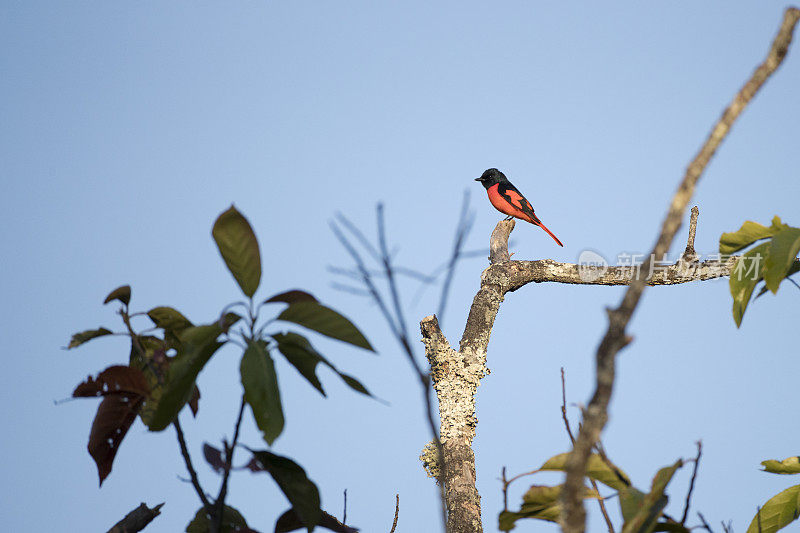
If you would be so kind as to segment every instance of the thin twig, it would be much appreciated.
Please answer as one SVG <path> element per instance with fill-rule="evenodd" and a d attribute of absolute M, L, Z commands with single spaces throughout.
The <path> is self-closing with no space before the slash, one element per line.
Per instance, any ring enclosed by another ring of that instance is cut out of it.
<path fill-rule="evenodd" d="M 408 343 L 408 331 L 397 285 L 394 276 L 394 270 L 391 264 L 391 258 L 387 248 L 385 226 L 383 210 L 383 204 L 379 203 L 376 210 L 377 214 L 378 237 L 380 250 L 380 260 L 383 266 L 388 283 L 391 297 L 399 330 L 405 343 Z M 415 368 L 419 374 L 424 374 L 416 361 L 416 359 L 412 358 Z"/>
<path fill-rule="evenodd" d="M 414 370 L 421 386 L 425 409 L 426 420 L 441 463 L 439 482 L 439 487 L 441 503 L 441 517 L 444 525 L 446 521 L 446 510 L 445 489 L 443 481 L 444 465 L 444 452 L 434 418 L 433 405 L 430 393 L 430 381 L 428 375 L 422 369 L 415 357 L 409 341 L 405 320 L 387 245 L 383 220 L 382 207 L 379 203 L 377 210 L 379 240 L 381 253 L 378 257 L 384 268 L 389 285 L 395 313 L 393 315 L 374 283 L 370 273 L 359 253 L 333 222 L 331 226 L 333 232 L 355 262 L 363 282 L 373 299 L 377 303 L 393 334 L 401 346 L 403 352 Z M 355 228 L 343 215 L 339 215 L 340 221 L 347 221 L 351 228 Z"/>
<path fill-rule="evenodd" d="M 211 513 L 213 509 L 212 505 L 205 494 L 200 483 L 196 472 L 193 466 L 189 452 L 186 443 L 185 438 L 178 419 L 176 419 L 173 423 L 176 430 L 178 440 L 183 458 L 191 478 L 191 482 L 203 505 L 206 510 L 206 512 Z"/>
<path fill-rule="evenodd" d="M 396 529 L 398 521 L 399 513 L 399 494 L 396 494 L 396 508 L 395 510 L 393 523 L 391 528 L 390 533 L 394 533 Z"/>
<path fill-rule="evenodd" d="M 346 524 L 347 516 L 347 489 L 344 489 L 344 493 L 343 512 L 342 524 L 344 525 Z"/>
<path fill-rule="evenodd" d="M 695 483 L 700 461 L 702 454 L 702 441 L 697 441 L 697 454 L 694 461 L 693 470 L 688 491 L 687 493 L 684 510 L 680 524 L 684 526 L 688 516 L 691 498 Z"/>
<path fill-rule="evenodd" d="M 567 465 L 566 479 L 562 493 L 563 514 L 562 531 L 566 533 L 583 533 L 585 529 L 586 512 L 582 502 L 583 479 L 591 452 L 608 420 L 608 407 L 614 387 L 616 354 L 631 341 L 625 330 L 640 300 L 646 285 L 646 279 L 637 279 L 628 288 L 618 308 L 609 311 L 609 327 L 596 353 L 596 387 L 592 398 L 584 413 L 583 423 Z M 786 55 L 796 23 L 800 17 L 800 9 L 788 8 L 785 13 L 781 27 L 773 42 L 767 57 L 737 94 L 714 127 L 700 150 L 688 167 L 681 183 L 671 202 L 668 214 L 664 220 L 656 244 L 643 265 L 643 270 L 648 273 L 655 259 L 663 256 L 668 250 L 680 226 L 684 211 L 704 170 L 738 117 L 761 87 L 780 65 Z"/>
<path fill-rule="evenodd" d="M 437 317 L 440 323 L 444 323 L 443 319 L 446 308 L 451 285 L 454 275 L 456 266 L 461 256 L 461 252 L 465 241 L 471 229 L 474 222 L 474 214 L 469 211 L 469 207 L 470 197 L 469 190 L 465 190 L 462 205 L 462 207 L 453 243 L 452 253 L 447 265 L 447 272 L 442 287 L 442 289 Z"/>
<path fill-rule="evenodd" d="M 370 275 L 359 254 L 339 229 L 335 223 L 331 222 L 330 226 L 334 234 L 348 253 L 354 260 L 361 275 L 361 279 L 372 297 L 378 305 L 394 336 L 399 338 L 399 332 L 392 316 L 382 297 L 373 282 Z"/>
<path fill-rule="evenodd" d="M 235 425 L 233 440 L 231 445 L 224 443 L 226 454 L 226 458 L 224 466 L 223 477 L 220 490 L 219 495 L 216 501 L 217 511 L 217 525 L 218 531 L 222 531 L 222 524 L 224 513 L 224 505 L 227 493 L 228 482 L 233 460 L 234 451 L 237 445 L 238 441 L 241 423 L 246 402 L 243 394 Z"/>
<path fill-rule="evenodd" d="M 501 470 L 502 491 L 503 497 L 503 511 L 508 511 L 507 495 L 509 483 L 506 477 L 506 468 L 504 465 Z"/>
<path fill-rule="evenodd" d="M 708 531 L 709 533 L 713 533 L 713 531 L 708 523 L 704 517 L 702 513 L 699 512 L 697 513 L 701 521 L 702 525 L 703 526 L 699 526 L 702 527 Z"/>
<path fill-rule="evenodd" d="M 566 430 L 573 446 L 575 441 L 567 415 L 565 384 L 565 372 L 563 367 L 561 367 L 562 400 L 561 411 Z M 605 498 L 600 495 L 597 483 L 594 479 L 590 478 L 590 483 L 593 489 L 598 496 L 597 500 L 602 514 L 606 523 L 609 533 L 615 533 L 615 529 L 605 506 Z"/>

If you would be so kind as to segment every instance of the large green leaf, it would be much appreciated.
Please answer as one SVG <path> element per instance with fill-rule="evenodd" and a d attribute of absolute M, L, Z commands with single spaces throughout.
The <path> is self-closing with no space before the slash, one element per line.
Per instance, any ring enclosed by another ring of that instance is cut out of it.
<path fill-rule="evenodd" d="M 222 527 L 218 533 L 226 533 L 252 531 L 248 526 L 244 518 L 239 511 L 232 507 L 225 505 L 223 511 Z M 186 527 L 186 533 L 209 533 L 217 529 L 212 529 L 211 520 L 204 507 L 201 507 L 190 524 Z"/>
<path fill-rule="evenodd" d="M 108 294 L 103 303 L 106 304 L 114 300 L 117 300 L 127 306 L 129 304 L 131 295 L 131 287 L 128 285 L 124 285 L 115 289 Z"/>
<path fill-rule="evenodd" d="M 720 238 L 719 249 L 720 253 L 724 255 L 730 255 L 752 244 L 757 241 L 771 237 L 776 233 L 781 230 L 783 226 L 779 218 L 775 217 L 771 226 L 767 227 L 752 221 L 745 221 L 742 226 L 738 231 L 730 233 L 723 233 Z"/>
<path fill-rule="evenodd" d="M 294 510 L 310 532 L 320 521 L 322 517 L 322 511 L 320 507 L 320 499 L 317 487 L 307 476 L 303 468 L 289 458 L 277 455 L 265 450 L 261 451 L 250 450 L 257 462 L 256 466 L 251 466 L 251 470 L 256 471 L 262 470 L 267 472 L 271 475 L 291 504 Z"/>
<path fill-rule="evenodd" d="M 502 511 L 498 518 L 498 528 L 502 531 L 509 531 L 515 528 L 517 519 L 530 518 L 554 522 L 559 520 L 561 513 L 561 505 L 560 501 L 562 486 L 554 486 L 532 485 L 523 496 L 523 502 L 519 511 Z M 596 498 L 600 495 L 594 490 L 584 487 L 584 498 Z"/>
<path fill-rule="evenodd" d="M 259 247 L 256 237 L 247 219 L 232 206 L 217 218 L 212 230 L 212 235 L 227 266 L 245 295 L 251 298 L 259 286 L 261 274 L 261 263 Z"/>
<path fill-rule="evenodd" d="M 277 319 L 298 324 L 329 337 L 372 351 L 374 350 L 368 341 L 352 322 L 337 312 L 316 302 L 308 301 L 299 301 L 292 304 L 279 315 Z"/>
<path fill-rule="evenodd" d="M 795 520 L 800 516 L 800 485 L 796 485 L 781 492 L 768 500 L 761 508 L 751 522 L 746 533 L 773 533 L 781 529 Z"/>
<path fill-rule="evenodd" d="M 318 301 L 314 296 L 307 292 L 295 289 L 277 294 L 265 300 L 263 303 L 286 303 L 291 304 L 303 301 L 317 302 Z"/>
<path fill-rule="evenodd" d="M 625 520 L 622 531 L 624 533 L 650 533 L 654 530 L 657 520 L 668 503 L 668 498 L 664 493 L 667 486 L 678 469 L 683 466 L 683 461 L 679 459 L 671 466 L 660 469 L 655 476 L 652 482 L 650 492 L 644 496 L 638 509 L 634 515 L 629 519 Z"/>
<path fill-rule="evenodd" d="M 321 363 L 329 367 L 341 377 L 348 386 L 360 393 L 370 395 L 366 388 L 357 380 L 346 374 L 339 372 L 337 368 L 325 358 L 317 352 L 306 338 L 293 332 L 285 334 L 276 334 L 271 337 L 278 343 L 278 349 L 286 358 L 321 394 L 326 395 L 321 383 L 316 373 L 317 364 Z"/>
<path fill-rule="evenodd" d="M 617 490 L 630 486 L 630 480 L 627 475 L 614 465 L 611 466 L 598 455 L 593 453 L 588 460 L 587 467 L 586 476 Z M 564 453 L 555 456 L 547 460 L 540 468 L 540 470 L 548 470 L 565 471 L 569 453 Z"/>
<path fill-rule="evenodd" d="M 789 227 L 782 230 L 775 235 L 772 240 L 768 255 L 765 261 L 764 280 L 768 289 L 776 293 L 781 282 L 789 272 L 800 249 L 800 228 Z"/>
<path fill-rule="evenodd" d="M 74 334 L 71 339 L 66 349 L 72 349 L 81 345 L 88 341 L 102 336 L 111 335 L 112 331 L 101 326 L 100 328 L 92 330 L 88 330 Z"/>
<path fill-rule="evenodd" d="M 770 243 L 762 243 L 747 252 L 737 260 L 731 272 L 729 282 L 730 291 L 733 299 L 733 315 L 736 326 L 740 327 L 742 319 L 756 285 L 763 277 L 765 259 L 771 245 Z"/>
<path fill-rule="evenodd" d="M 784 461 L 770 460 L 762 461 L 760 465 L 764 466 L 764 471 L 779 474 L 796 474 L 800 473 L 800 457 L 794 456 L 783 460 Z"/>
<path fill-rule="evenodd" d="M 257 425 L 261 431 L 266 442 L 271 445 L 282 432 L 284 425 L 284 420 L 277 378 L 273 361 L 262 341 L 249 342 L 240 364 L 240 373 L 246 401 L 251 407 Z"/>
<path fill-rule="evenodd" d="M 170 425 L 175 419 L 182 408 L 191 398 L 194 392 L 196 378 L 210 358 L 224 344 L 216 341 L 222 330 L 219 324 L 213 324 L 188 328 L 179 335 L 180 343 L 177 348 L 178 354 L 170 362 L 165 383 L 149 427 L 153 431 L 161 431 Z"/>

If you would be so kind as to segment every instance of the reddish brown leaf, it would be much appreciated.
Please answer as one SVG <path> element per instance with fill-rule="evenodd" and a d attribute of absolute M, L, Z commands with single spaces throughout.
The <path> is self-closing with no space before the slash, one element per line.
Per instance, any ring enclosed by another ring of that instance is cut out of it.
<path fill-rule="evenodd" d="M 92 425 L 87 449 L 97 465 L 100 485 L 111 472 L 113 461 L 118 449 L 128 430 L 137 416 L 149 388 L 143 374 L 138 369 L 122 366 L 112 366 L 103 371 L 94 379 L 90 377 L 75 389 L 72 397 L 103 397 Z"/>
<path fill-rule="evenodd" d="M 306 292 L 299 290 L 292 290 L 275 295 L 264 301 L 264 303 L 283 302 L 291 304 L 299 302 L 317 302 L 318 300 L 312 295 Z"/>
<path fill-rule="evenodd" d="M 140 370 L 128 366 L 116 365 L 107 368 L 95 378 L 89 376 L 86 381 L 78 385 L 73 393 L 73 397 L 95 397 L 126 393 L 144 396 L 149 395 L 149 387 L 145 378 Z"/>
<path fill-rule="evenodd" d="M 196 417 L 199 409 L 199 402 L 201 395 L 198 387 L 195 385 L 194 391 L 192 397 L 189 402 L 189 406 L 192 413 L 193 417 Z"/>
<path fill-rule="evenodd" d="M 209 465 L 213 468 L 215 472 L 220 473 L 224 470 L 225 464 L 221 450 L 215 448 L 207 443 L 203 443 L 203 453 L 205 458 Z"/>

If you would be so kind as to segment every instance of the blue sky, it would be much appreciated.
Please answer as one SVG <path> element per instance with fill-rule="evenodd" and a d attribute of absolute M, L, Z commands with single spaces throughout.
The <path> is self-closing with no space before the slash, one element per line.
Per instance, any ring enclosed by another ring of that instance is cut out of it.
<path fill-rule="evenodd" d="M 488 167 L 500 167 L 530 199 L 540 217 L 566 245 L 559 249 L 540 229 L 517 225 L 514 258 L 575 261 L 582 250 L 592 249 L 608 257 L 649 251 L 669 200 L 687 164 L 730 99 L 765 54 L 785 8 L 780 2 L 559 3 L 211 2 L 44 2 L 7 0 L 0 5 L 0 149 L 3 323 L 6 366 L 0 377 L 3 467 L 0 510 L 8 530 L 104 530 L 141 502 L 166 504 L 150 531 L 179 531 L 200 506 L 188 483 L 172 431 L 151 435 L 139 421 L 131 429 L 101 490 L 85 445 L 97 402 L 89 400 L 53 405 L 88 375 L 128 358 L 124 339 L 102 339 L 71 353 L 61 350 L 73 332 L 102 325 L 120 329 L 113 307 L 100 305 L 109 290 L 129 282 L 136 310 L 171 304 L 197 323 L 210 320 L 239 294 L 209 235 L 214 218 L 232 203 L 248 216 L 260 239 L 264 266 L 261 296 L 302 287 L 356 321 L 381 354 L 376 356 L 321 339 L 318 348 L 343 370 L 357 376 L 389 406 L 354 395 L 330 373 L 322 375 L 330 397 L 324 400 L 287 365 L 278 364 L 288 425 L 272 450 L 300 461 L 320 489 L 325 509 L 341 517 L 342 491 L 348 489 L 348 522 L 370 532 L 390 529 L 396 492 L 401 496 L 399 531 L 434 531 L 436 491 L 416 458 L 428 438 L 416 382 L 375 309 L 368 301 L 333 290 L 327 265 L 349 265 L 327 225 L 339 211 L 373 235 L 375 203 L 385 201 L 388 227 L 400 264 L 429 272 L 446 259 L 463 192 L 470 189 L 476 220 L 467 248 L 484 248 L 498 216 L 473 179 Z M 609 455 L 644 489 L 658 468 L 693 453 L 700 438 L 706 449 L 692 505 L 713 522 L 732 520 L 737 531 L 746 528 L 757 506 L 794 480 L 758 472 L 760 460 L 795 455 L 800 431 L 792 416 L 799 365 L 794 337 L 799 292 L 790 285 L 750 306 L 740 331 L 733 324 L 726 281 L 648 290 L 629 330 L 636 341 L 620 355 L 619 379 L 604 440 Z M 494 530 L 502 502 L 498 479 L 502 465 L 515 474 L 569 448 L 560 418 L 560 366 L 566 369 L 569 401 L 586 402 L 592 390 L 594 350 L 605 327 L 604 307 L 619 302 L 621 288 L 539 285 L 508 294 L 493 330 L 488 356 L 491 372 L 478 391 L 477 467 L 486 531 Z M 708 169 L 692 202 L 700 206 L 697 251 L 714 253 L 720 233 L 737 229 L 745 218 L 766 223 L 776 214 L 797 227 L 800 58 L 796 49 L 744 114 Z M 202 462 L 201 445 L 231 434 L 240 392 L 237 351 L 227 347 L 201 373 L 200 416 L 183 422 L 200 477 L 210 491 L 217 491 L 217 476 Z M 287 503 L 269 478 L 241 473 L 232 478 L 229 499 L 258 530 L 269 531 Z M 481 257 L 460 263 L 443 329 L 456 346 L 485 261 Z M 437 308 L 438 289 L 430 288 L 414 303 L 415 283 L 403 285 L 410 327 Z M 685 468 L 674 481 L 669 512 L 680 516 L 689 472 Z M 247 415 L 242 440 L 252 447 L 265 446 Z M 509 502 L 515 506 L 533 478 L 513 487 Z M 518 531 L 554 530 L 553 524 L 521 523 Z M 592 506 L 592 531 L 603 527 Z M 685 245 L 683 230 L 673 251 Z M 537 482 L 557 483 L 555 474 Z"/>

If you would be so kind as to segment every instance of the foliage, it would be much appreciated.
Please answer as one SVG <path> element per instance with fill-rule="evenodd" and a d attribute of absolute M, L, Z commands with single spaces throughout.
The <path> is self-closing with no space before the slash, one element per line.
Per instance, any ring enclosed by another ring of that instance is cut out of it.
<path fill-rule="evenodd" d="M 795 485 L 777 494 L 768 500 L 761 506 L 748 527 L 747 533 L 773 533 L 781 529 L 797 519 L 800 515 L 800 485 Z M 794 456 L 781 461 L 773 460 L 763 461 L 764 471 L 770 473 L 782 475 L 800 474 L 800 457 Z"/>
<path fill-rule="evenodd" d="M 766 226 L 750 221 L 745 221 L 740 229 L 735 232 L 721 234 L 719 248 L 720 254 L 729 255 L 746 248 L 759 241 L 768 240 L 749 249 L 745 254 L 738 258 L 730 276 L 730 289 L 733 300 L 733 317 L 737 327 L 741 326 L 742 319 L 755 288 L 761 281 L 765 282 L 756 298 L 769 291 L 776 293 L 782 281 L 800 270 L 800 264 L 795 260 L 800 249 L 800 229 L 782 223 L 779 217 L 775 216 L 770 226 Z"/>
<path fill-rule="evenodd" d="M 312 386 L 325 395 L 315 367 L 320 363 L 334 371 L 355 391 L 370 397 L 368 390 L 355 378 L 341 372 L 314 348 L 309 339 L 297 332 L 268 331 L 275 320 L 298 325 L 320 334 L 369 351 L 375 351 L 355 325 L 337 311 L 323 305 L 311 294 L 295 289 L 266 298 L 256 305 L 254 298 L 261 281 L 262 267 L 258 241 L 247 219 L 232 206 L 217 218 L 212 231 L 212 236 L 225 263 L 247 300 L 224 306 L 219 316 L 210 322 L 196 325 L 174 307 L 160 306 L 145 312 L 130 312 L 131 288 L 125 285 L 113 290 L 103 303 L 120 302 L 119 314 L 126 330 L 118 333 L 103 327 L 74 334 L 66 348 L 71 349 L 98 338 L 114 335 L 128 336 L 131 344 L 128 365 L 112 365 L 78 385 L 73 397 L 102 397 L 90 433 L 88 449 L 96 464 L 101 485 L 111 472 L 115 456 L 130 427 L 138 417 L 152 431 L 161 431 L 174 424 L 181 445 L 185 446 L 177 417 L 185 406 L 196 416 L 200 394 L 196 381 L 207 363 L 225 345 L 241 347 L 240 372 L 243 395 L 232 444 L 224 443 L 224 451 L 204 443 L 203 451 L 206 460 L 223 478 L 220 496 L 214 501 L 207 500 L 196 478 L 193 483 L 204 504 L 188 526 L 187 531 L 198 533 L 209 531 L 253 531 L 239 512 L 224 502 L 244 406 L 248 405 L 266 443 L 271 446 L 283 431 L 285 420 L 274 362 L 275 353 L 281 354 Z M 293 507 L 278 519 L 277 530 L 288 531 L 302 527 L 311 532 L 317 525 L 336 531 L 358 531 L 341 524 L 321 509 L 319 492 L 302 467 L 290 459 L 265 450 L 250 450 L 252 457 L 247 467 L 253 472 L 266 472 L 273 478 Z M 159 335 L 145 334 L 135 328 L 132 322 L 146 315 Z M 262 308 L 271 304 L 285 304 L 285 308 L 270 320 L 261 320 Z M 236 306 L 244 310 L 242 315 L 228 311 Z M 186 452 L 187 469 L 194 472 Z"/>
<path fill-rule="evenodd" d="M 684 463 L 680 460 L 658 471 L 654 478 L 649 492 L 644 492 L 635 488 L 631 483 L 629 477 L 618 467 L 601 454 L 591 454 L 585 476 L 616 491 L 623 520 L 622 533 L 650 533 L 654 531 L 676 531 L 680 533 L 688 533 L 689 529 L 661 514 L 668 501 L 665 491 L 674 474 Z M 501 531 L 509 531 L 515 528 L 517 519 L 532 518 L 548 521 L 557 522 L 561 516 L 561 485 L 555 486 L 532 485 L 523 496 L 519 511 L 502 511 L 499 516 L 498 526 Z M 550 458 L 538 469 L 531 474 L 546 471 L 566 471 L 569 453 L 563 453 Z M 608 499 L 592 488 L 585 487 L 583 498 Z"/>

